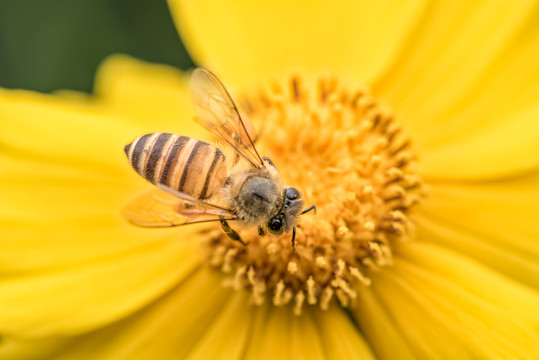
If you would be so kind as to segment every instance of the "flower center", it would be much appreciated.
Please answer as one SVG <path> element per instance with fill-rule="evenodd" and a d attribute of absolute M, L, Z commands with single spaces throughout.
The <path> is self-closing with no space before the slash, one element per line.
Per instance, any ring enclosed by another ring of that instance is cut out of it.
<path fill-rule="evenodd" d="M 278 307 L 293 302 L 295 314 L 300 314 L 305 302 L 326 309 L 335 297 L 343 307 L 347 307 L 353 304 L 358 286 L 370 285 L 369 271 L 392 263 L 392 243 L 410 238 L 413 227 L 409 217 L 410 209 L 421 197 L 421 180 L 416 171 L 415 158 L 411 151 L 411 141 L 395 121 L 393 116 L 364 91 L 350 91 L 333 80 L 324 79 L 309 87 L 302 84 L 299 78 L 292 78 L 288 87 L 273 86 L 271 90 L 245 100 L 245 114 L 259 131 L 256 145 L 259 152 L 273 160 L 286 184 L 302 189 L 306 205 L 316 204 L 316 211 L 302 215 L 297 227 L 296 250 L 291 247 L 291 234 L 259 236 L 256 230 L 239 232 L 248 245 L 244 246 L 216 230 L 204 239 L 204 254 L 209 263 L 229 275 L 227 283 L 237 289 L 248 289 L 255 304 L 271 301 Z"/>

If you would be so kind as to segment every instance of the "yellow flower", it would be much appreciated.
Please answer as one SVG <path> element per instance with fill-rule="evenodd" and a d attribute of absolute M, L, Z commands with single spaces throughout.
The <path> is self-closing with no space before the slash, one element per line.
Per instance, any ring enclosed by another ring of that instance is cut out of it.
<path fill-rule="evenodd" d="M 169 132 L 204 139 L 209 135 L 193 122 L 186 75 L 165 66 L 145 64 L 119 55 L 106 61 L 98 73 L 95 97 L 68 92 L 52 96 L 22 91 L 0 91 L 0 200 L 1 241 L 0 262 L 0 358 L 136 359 L 287 358 L 327 359 L 537 358 L 539 354 L 539 234 L 536 220 L 539 208 L 539 66 L 539 6 L 531 2 L 366 2 L 361 4 L 258 2 L 226 4 L 169 0 L 181 34 L 197 63 L 213 69 L 239 98 L 245 93 L 251 107 L 246 112 L 256 124 L 268 120 L 257 145 L 275 160 L 286 180 L 298 182 L 319 213 L 302 216 L 297 253 L 290 252 L 288 235 L 282 239 L 252 237 L 247 248 L 226 239 L 217 227 L 192 226 L 179 229 L 143 229 L 130 226 L 119 214 L 132 197 L 150 188 L 129 166 L 122 148 L 136 137 L 151 132 Z M 249 269 L 268 270 L 284 275 L 280 277 L 249 275 Z M 402 171 L 377 172 L 374 167 L 390 164 L 393 169 L 403 160 Z M 271 256 L 271 239 L 285 260 Z M 386 206 L 396 199 L 402 208 Z M 253 249 L 267 250 L 254 258 Z M 249 253 L 237 257 L 230 249 Z M 328 250 L 339 256 L 323 257 Z M 227 265 L 236 267 L 226 275 Z"/>

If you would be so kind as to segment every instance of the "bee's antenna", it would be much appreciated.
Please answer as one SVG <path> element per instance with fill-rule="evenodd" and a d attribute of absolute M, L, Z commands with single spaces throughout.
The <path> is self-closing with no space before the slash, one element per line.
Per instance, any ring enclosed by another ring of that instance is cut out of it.
<path fill-rule="evenodd" d="M 301 216 L 302 215 L 312 210 L 314 210 L 314 211 L 316 215 L 316 207 L 317 206 L 313 205 L 312 206 L 305 210 L 301 212 Z"/>
<path fill-rule="evenodd" d="M 293 227 L 292 240 L 291 238 L 292 246 L 292 247 L 295 252 L 295 244 L 296 230 L 296 226 Z M 314 204 L 307 209 L 303 211 L 302 211 L 300 215 L 302 215 L 312 210 L 314 210 L 316 214 L 316 207 Z"/>

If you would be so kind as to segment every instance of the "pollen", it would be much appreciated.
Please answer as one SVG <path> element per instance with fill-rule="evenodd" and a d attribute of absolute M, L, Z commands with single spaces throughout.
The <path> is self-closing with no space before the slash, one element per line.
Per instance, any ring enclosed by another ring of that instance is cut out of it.
<path fill-rule="evenodd" d="M 413 151 L 411 140 L 389 109 L 372 97 L 366 89 L 354 90 L 342 85 L 335 79 L 325 78 L 309 83 L 296 76 L 282 85 L 275 85 L 244 98 L 242 116 L 248 117 L 257 130 L 256 146 L 259 152 L 273 160 L 287 186 L 301 188 L 306 206 L 315 205 L 317 210 L 302 215 L 297 227 L 296 248 L 292 249 L 290 232 L 279 236 L 261 235 L 254 229 L 238 230 L 246 246 L 230 239 L 219 229 L 211 230 L 203 243 L 203 253 L 209 265 L 223 272 L 227 278 L 223 283 L 240 291 L 250 291 L 253 304 L 258 305 L 268 302 L 276 306 L 289 306 L 293 314 L 300 315 L 304 306 L 316 306 L 327 310 L 333 301 L 344 307 L 356 306 L 359 287 L 371 286 L 370 273 L 392 264 L 392 248 L 399 242 L 412 240 L 413 236 L 413 208 L 424 195 L 422 181 L 417 172 L 417 158 Z"/>

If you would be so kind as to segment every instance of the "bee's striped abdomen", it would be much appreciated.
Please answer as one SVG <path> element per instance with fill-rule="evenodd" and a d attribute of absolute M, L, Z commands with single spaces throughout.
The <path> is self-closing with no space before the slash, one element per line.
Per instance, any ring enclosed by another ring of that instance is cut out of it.
<path fill-rule="evenodd" d="M 137 173 L 154 184 L 162 184 L 199 199 L 209 198 L 222 188 L 227 176 L 225 156 L 219 149 L 205 142 L 184 136 L 162 133 L 155 133 L 141 136 L 125 147 L 125 151 L 130 163 Z"/>

